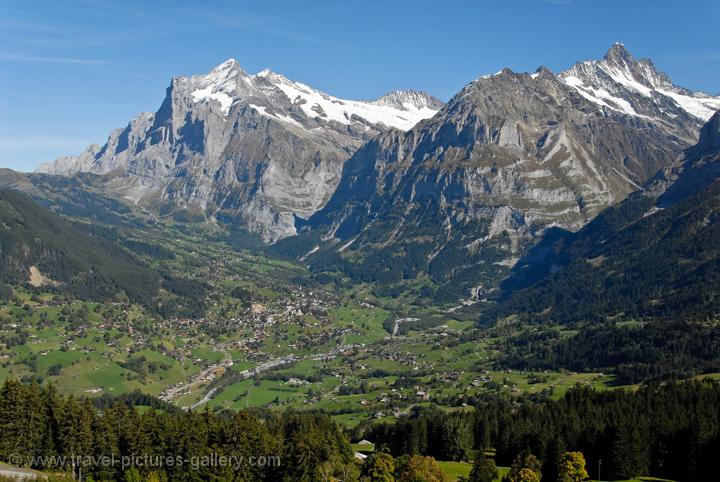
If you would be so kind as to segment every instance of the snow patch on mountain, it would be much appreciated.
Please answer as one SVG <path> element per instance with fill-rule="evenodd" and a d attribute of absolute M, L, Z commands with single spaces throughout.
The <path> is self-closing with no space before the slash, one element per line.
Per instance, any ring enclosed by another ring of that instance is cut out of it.
<path fill-rule="evenodd" d="M 403 130 L 408 130 L 421 120 L 431 117 L 442 107 L 438 105 L 423 105 L 419 106 L 412 102 L 404 102 L 400 108 L 396 105 L 390 105 L 386 103 L 368 102 L 340 99 L 312 88 L 302 83 L 293 81 L 279 74 L 265 70 L 256 75 L 265 78 L 280 90 L 310 118 L 319 118 L 347 125 L 351 125 L 357 116 L 373 124 L 381 123 L 389 127 L 393 127 Z"/>
<path fill-rule="evenodd" d="M 195 76 L 190 80 L 198 87 L 190 93 L 195 102 L 199 102 L 207 99 L 214 100 L 220 103 L 222 112 L 227 115 L 231 106 L 234 101 L 234 95 L 240 71 L 238 63 L 234 59 L 230 59 L 213 69 L 208 75 Z"/>
<path fill-rule="evenodd" d="M 273 114 L 269 112 L 266 107 L 252 104 L 248 104 L 249 106 L 258 111 L 261 115 L 298 127 L 305 128 L 301 123 L 291 117 L 280 114 Z"/>
<path fill-rule="evenodd" d="M 614 96 L 605 89 L 584 85 L 582 80 L 573 76 L 569 76 L 564 79 L 566 84 L 573 87 L 585 98 L 599 105 L 634 116 L 641 116 L 633 108 L 629 102 L 619 97 Z"/>
<path fill-rule="evenodd" d="M 693 116 L 703 120 L 709 120 L 716 111 L 720 109 L 720 97 L 714 97 L 698 95 L 693 96 L 689 95 L 684 95 L 680 93 L 661 89 L 657 89 L 658 92 L 673 99 L 681 108 Z"/>

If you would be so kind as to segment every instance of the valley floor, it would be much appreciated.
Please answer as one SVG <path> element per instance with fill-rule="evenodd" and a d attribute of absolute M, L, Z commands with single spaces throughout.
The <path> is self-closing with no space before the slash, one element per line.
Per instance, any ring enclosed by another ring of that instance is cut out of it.
<path fill-rule="evenodd" d="M 210 289 L 204 318 L 162 318 L 127 300 L 108 303 L 86 302 L 39 290 L 15 288 L 15 299 L 0 304 L 0 340 L 0 378 L 51 380 L 62 393 L 87 396 L 118 395 L 138 390 L 181 407 L 198 409 L 207 404 L 211 409 L 261 407 L 277 410 L 312 407 L 326 410 L 348 428 L 372 419 L 388 420 L 403 416 L 414 406 L 439 406 L 458 411 L 487 395 L 510 397 L 529 395 L 558 398 L 577 383 L 605 389 L 614 386 L 614 376 L 601 373 L 577 373 L 566 371 L 526 371 L 503 368 L 497 364 L 504 336 L 476 329 L 474 318 L 458 311 L 412 305 L 405 299 L 379 298 L 365 285 L 339 289 L 312 283 L 305 268 L 237 249 L 222 242 L 208 242 L 204 235 L 164 226 L 143 232 L 146 239 L 178 254 L 173 260 L 149 261 L 208 283 Z"/>

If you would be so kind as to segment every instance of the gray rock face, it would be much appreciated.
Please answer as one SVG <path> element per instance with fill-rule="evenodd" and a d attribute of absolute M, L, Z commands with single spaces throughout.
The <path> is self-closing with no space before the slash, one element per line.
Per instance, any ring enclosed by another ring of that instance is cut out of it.
<path fill-rule="evenodd" d="M 443 107 L 444 103 L 438 99 L 424 92 L 412 90 L 405 90 L 401 91 L 393 91 L 371 102 L 372 104 L 392 107 L 402 111 L 410 111 L 417 109 L 428 108 L 432 110 L 439 110 Z"/>
<path fill-rule="evenodd" d="M 719 291 L 720 252 L 717 241 L 720 237 L 720 146 L 717 142 L 720 113 L 716 113 L 703 130 L 698 144 L 686 150 L 669 166 L 652 178 L 644 188 L 632 194 L 622 202 L 610 207 L 576 233 L 549 233 L 513 268 L 511 276 L 502 283 L 504 297 L 483 313 L 483 321 L 490 322 L 510 316 L 535 323 L 547 320 L 562 324 L 580 321 L 591 324 L 600 318 L 663 320 L 712 318 L 719 310 L 717 297 L 706 295 Z"/>
<path fill-rule="evenodd" d="M 447 291 L 476 297 L 494 288 L 518 257 L 549 227 L 578 230 L 600 211 L 634 191 L 696 141 L 706 106 L 720 100 L 675 87 L 647 61 L 634 61 L 624 48 L 616 44 L 602 61 L 581 63 L 557 76 L 542 67 L 533 75 L 514 73 L 507 69 L 495 75 L 481 77 L 461 90 L 437 115 L 406 132 L 388 131 L 365 144 L 345 165 L 342 178 L 329 204 L 311 218 L 310 229 L 320 233 L 325 244 L 306 259 L 322 264 L 332 249 L 353 265 L 363 264 L 375 279 L 386 278 L 393 259 L 404 259 L 414 267 L 391 279 L 426 275 Z"/>
<path fill-rule="evenodd" d="M 365 141 L 389 129 L 409 129 L 420 120 L 434 115 L 442 103 L 426 94 L 413 91 L 392 93 L 373 102 L 354 101 L 339 99 L 267 70 L 251 75 L 242 70 L 236 61 L 229 60 L 205 75 L 175 78 L 167 90 L 166 98 L 157 112 L 140 114 L 123 129 L 113 131 L 104 146 L 91 146 L 77 157 L 66 157 L 39 168 L 38 172 L 69 176 L 79 172 L 102 174 L 101 182 L 104 192 L 159 214 L 172 214 L 182 210 L 196 216 L 238 221 L 270 242 L 295 234 L 295 217 L 307 218 L 326 203 L 339 181 L 344 161 Z"/>
<path fill-rule="evenodd" d="M 701 130 L 699 140 L 697 146 L 694 147 L 695 151 L 700 152 L 708 151 L 707 152 L 720 150 L 720 110 L 712 116 L 712 117 L 703 127 Z"/>

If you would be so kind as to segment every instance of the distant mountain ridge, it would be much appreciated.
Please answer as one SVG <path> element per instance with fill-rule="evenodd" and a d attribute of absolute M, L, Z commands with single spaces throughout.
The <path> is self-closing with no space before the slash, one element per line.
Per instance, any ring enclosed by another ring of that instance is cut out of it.
<path fill-rule="evenodd" d="M 401 110 L 410 110 L 427 108 L 433 110 L 439 110 L 443 107 L 444 103 L 424 92 L 413 90 L 395 90 L 370 102 L 376 105 L 382 105 L 392 107 Z"/>
<path fill-rule="evenodd" d="M 69 176 L 81 172 L 106 175 L 104 190 L 111 195 L 163 215 L 184 211 L 200 219 L 220 219 L 241 224 L 270 242 L 294 234 L 295 216 L 307 218 L 326 202 L 339 180 L 343 162 L 364 142 L 380 132 L 390 129 L 408 129 L 421 120 L 433 116 L 443 103 L 425 93 L 414 91 L 396 91 L 374 101 L 355 101 L 339 99 L 268 70 L 251 76 L 233 58 L 204 75 L 174 78 L 157 113 L 141 113 L 124 128 L 114 131 L 104 146 L 93 145 L 78 156 L 61 158 L 38 168 L 37 172 Z"/>
<path fill-rule="evenodd" d="M 437 115 L 406 132 L 385 132 L 368 142 L 347 161 L 337 191 L 323 209 L 312 216 L 299 240 L 289 239 L 278 247 L 286 253 L 295 252 L 318 271 L 341 271 L 358 279 L 391 283 L 430 277 L 438 300 L 466 297 L 477 299 L 494 290 L 516 260 L 550 227 L 578 230 L 605 208 L 624 199 L 696 141 L 708 107 L 720 101 L 700 93 L 695 93 L 676 87 L 647 60 L 636 61 L 622 45 L 616 43 L 601 61 L 581 62 L 557 76 L 542 66 L 535 74 L 515 73 L 508 69 L 476 79 L 460 91 Z"/>

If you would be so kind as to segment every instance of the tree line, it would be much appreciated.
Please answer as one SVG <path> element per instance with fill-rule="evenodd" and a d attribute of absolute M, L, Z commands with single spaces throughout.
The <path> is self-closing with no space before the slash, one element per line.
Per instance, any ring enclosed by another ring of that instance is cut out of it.
<path fill-rule="evenodd" d="M 720 372 L 720 327 L 713 323 L 674 321 L 656 321 L 652 322 L 625 325 L 608 322 L 582 329 L 572 336 L 563 336 L 555 327 L 526 332 L 505 338 L 497 346 L 503 355 L 497 364 L 504 367 L 534 370 L 557 370 L 562 368 L 577 371 L 598 371 L 615 373 L 618 384 L 631 384 L 672 379 L 684 379 L 705 373 Z"/>
<path fill-rule="evenodd" d="M 327 415 L 315 412 L 290 413 L 261 417 L 247 411 L 221 413 L 148 410 L 143 413 L 120 400 L 109 406 L 105 399 L 99 409 L 91 400 L 60 396 L 53 385 L 24 384 L 9 379 L 0 390 L 0 460 L 30 466 L 35 469 L 83 476 L 83 480 L 262 481 L 307 481 L 347 479 L 343 474 L 360 474 L 349 443 L 333 420 Z M 179 457 L 186 463 L 159 463 L 124 467 L 120 464 L 97 463 L 105 457 L 114 460 L 165 461 Z M 221 456 L 232 457 L 234 462 L 242 457 L 246 464 L 197 463 L 193 468 L 192 461 L 220 460 Z M 51 461 L 59 466 L 48 466 Z"/>
<path fill-rule="evenodd" d="M 495 462 L 502 467 L 517 464 L 521 454 L 531 454 L 539 460 L 538 470 L 543 480 L 556 481 L 561 470 L 563 454 L 576 451 L 585 455 L 591 476 L 597 478 L 597 467 L 601 462 L 603 478 L 615 480 L 650 474 L 675 480 L 713 480 L 716 473 L 716 459 L 720 451 L 720 383 L 692 381 L 642 387 L 635 392 L 622 390 L 596 391 L 590 388 L 576 387 L 558 401 L 486 401 L 473 410 L 459 413 L 449 413 L 435 409 L 416 409 L 410 416 L 395 423 L 384 423 L 358 428 L 355 436 L 373 440 L 378 448 L 396 456 L 407 454 L 419 454 L 446 460 L 469 460 L 472 454 L 483 454 L 487 448 L 495 448 Z"/>
<path fill-rule="evenodd" d="M 363 426 L 344 434 L 329 415 L 314 411 L 275 413 L 255 411 L 187 412 L 160 405 L 142 412 L 132 405 L 142 400 L 136 395 L 113 401 L 106 398 L 95 401 L 60 396 L 53 385 L 24 384 L 10 379 L 0 388 L 0 460 L 66 474 L 83 474 L 83 480 L 278 481 L 447 482 L 447 477 L 434 460 L 474 462 L 469 482 L 486 482 L 497 478 L 496 465 L 511 467 L 505 478 L 508 482 L 583 480 L 589 476 L 596 478 L 601 461 L 603 478 L 615 480 L 650 474 L 677 480 L 714 480 L 716 456 L 720 451 L 720 382 L 696 381 L 647 386 L 634 391 L 596 391 L 582 386 L 569 390 L 561 400 L 549 401 L 488 399 L 462 413 L 420 408 L 393 423 L 380 422 Z M 169 457 L 190 460 L 205 457 L 265 457 L 279 462 L 265 465 L 203 465 L 190 469 L 187 464 L 127 467 L 92 463 L 77 457 L 104 457 Z M 375 452 L 362 463 L 356 460 L 348 438 L 374 440 Z M 37 462 L 42 457 L 66 457 L 54 468 Z"/>

